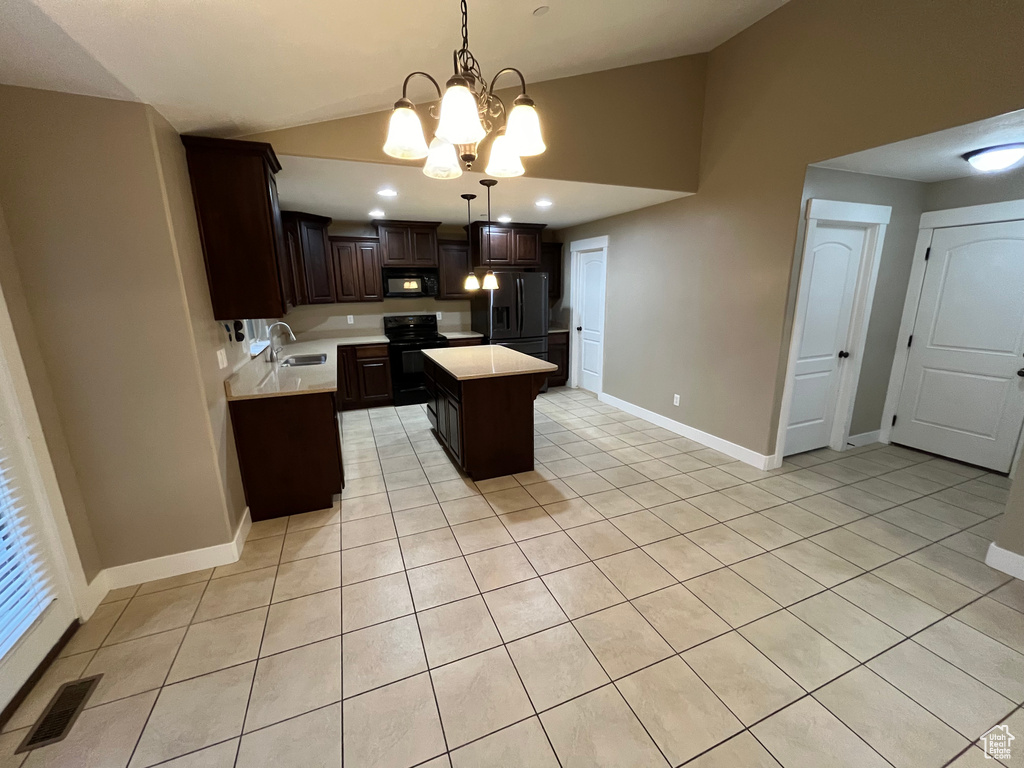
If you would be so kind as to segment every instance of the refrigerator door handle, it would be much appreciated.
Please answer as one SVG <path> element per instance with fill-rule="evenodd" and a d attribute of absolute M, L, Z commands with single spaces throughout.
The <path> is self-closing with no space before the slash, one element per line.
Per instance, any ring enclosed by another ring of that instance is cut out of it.
<path fill-rule="evenodd" d="M 523 296 L 524 292 L 524 285 L 521 277 L 517 277 L 517 291 L 518 313 L 518 330 L 520 337 L 522 334 L 523 326 L 524 304 L 524 300 Z"/>

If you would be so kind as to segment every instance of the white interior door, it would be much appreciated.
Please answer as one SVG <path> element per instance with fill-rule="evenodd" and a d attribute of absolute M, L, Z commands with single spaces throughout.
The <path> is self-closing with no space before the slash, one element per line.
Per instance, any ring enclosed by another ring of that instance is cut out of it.
<path fill-rule="evenodd" d="M 906 370 L 891 437 L 892 441 L 1005 473 L 1010 468 L 1024 417 L 1024 221 L 936 229 L 933 236 Z"/>
<path fill-rule="evenodd" d="M 829 445 L 835 418 L 841 368 L 848 356 L 851 320 L 866 236 L 866 227 L 820 221 L 811 234 L 805 251 L 798 303 L 800 310 L 796 318 L 797 328 L 802 328 L 795 365 L 791 404 L 785 443 L 785 456 Z"/>
<path fill-rule="evenodd" d="M 578 253 L 577 282 L 579 290 L 574 311 L 576 322 L 577 349 L 575 379 L 579 387 L 595 393 L 602 392 L 604 315 L 605 309 L 606 248 Z"/>

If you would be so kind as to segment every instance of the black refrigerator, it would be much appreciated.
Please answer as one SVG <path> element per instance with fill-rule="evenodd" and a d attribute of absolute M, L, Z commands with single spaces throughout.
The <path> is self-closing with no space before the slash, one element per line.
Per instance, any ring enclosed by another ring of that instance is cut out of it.
<path fill-rule="evenodd" d="M 494 290 L 478 290 L 471 300 L 472 329 L 484 335 L 484 343 L 505 346 L 546 361 L 548 357 L 548 274 L 540 272 L 494 271 L 499 287 Z"/>

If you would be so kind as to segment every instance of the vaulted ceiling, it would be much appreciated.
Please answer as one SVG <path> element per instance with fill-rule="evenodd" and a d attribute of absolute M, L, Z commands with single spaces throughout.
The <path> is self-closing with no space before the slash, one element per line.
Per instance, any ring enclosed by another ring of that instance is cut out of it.
<path fill-rule="evenodd" d="M 347 0 L 114 0 L 5 0 L 0 35 L 0 83 L 147 102 L 154 105 L 180 132 L 200 131 L 236 135 L 386 109 L 399 97 L 402 79 L 411 70 L 425 70 L 442 79 L 450 72 L 452 51 L 461 44 L 459 3 L 454 0 L 390 0 L 386 2 L 354 2 Z M 487 76 L 506 66 L 518 66 L 530 80 L 539 81 L 707 51 L 784 4 L 782 0 L 469 0 L 469 42 Z M 533 13 L 546 2 L 548 12 Z"/>

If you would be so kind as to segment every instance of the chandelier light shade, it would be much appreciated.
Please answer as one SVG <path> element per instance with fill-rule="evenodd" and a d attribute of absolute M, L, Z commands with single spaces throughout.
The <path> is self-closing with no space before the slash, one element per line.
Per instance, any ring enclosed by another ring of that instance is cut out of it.
<path fill-rule="evenodd" d="M 445 163 L 432 159 L 435 144 L 432 140 L 429 151 L 420 119 L 407 95 L 410 80 L 418 76 L 428 79 L 436 90 L 441 107 L 430 107 L 430 116 L 438 121 L 434 140 L 441 139 L 452 147 L 458 164 L 470 171 L 477 159 L 479 145 L 491 132 L 499 131 L 493 142 L 486 173 L 505 178 L 525 173 L 520 158 L 542 154 L 547 149 L 542 137 L 539 117 L 533 100 L 527 95 L 525 78 L 519 70 L 511 67 L 501 69 L 488 83 L 468 46 L 468 21 L 467 0 L 461 0 L 462 30 L 462 47 L 453 53 L 454 73 L 446 82 L 443 93 L 438 81 L 425 72 L 412 72 L 405 79 L 400 100 L 396 103 L 390 119 L 388 134 L 383 149 L 390 156 L 404 160 L 428 159 L 423 172 L 432 178 L 449 179 L 462 175 L 438 170 L 447 167 L 448 152 L 445 148 Z M 508 72 L 518 77 L 522 89 L 510 113 L 495 90 L 497 80 Z"/>
<path fill-rule="evenodd" d="M 532 100 L 522 95 L 516 98 L 513 108 L 508 118 L 505 134 L 509 139 L 517 154 L 521 156 L 535 156 L 543 153 L 546 147 L 542 137 L 539 117 Z"/>
<path fill-rule="evenodd" d="M 482 288 L 485 290 L 496 290 L 498 286 L 497 280 L 495 274 L 489 270 L 485 275 L 482 284 Z"/>
<path fill-rule="evenodd" d="M 525 171 L 519 156 L 515 149 L 509 136 L 500 132 L 493 140 L 488 164 L 485 172 L 490 176 L 501 178 L 509 178 L 523 175 Z"/>
<path fill-rule="evenodd" d="M 427 157 L 428 151 L 420 119 L 413 107 L 412 102 L 404 98 L 396 103 L 390 119 L 388 132 L 384 147 L 384 151 L 389 155 L 401 159 L 421 159 Z"/>
<path fill-rule="evenodd" d="M 453 145 L 445 139 L 436 136 L 431 142 L 423 172 L 427 177 L 438 179 L 451 179 L 460 177 L 463 172 Z"/>
<path fill-rule="evenodd" d="M 464 284 L 464 289 L 468 291 L 475 291 L 480 289 L 481 287 L 480 283 L 477 277 L 474 273 L 470 273 L 466 278 Z"/>

